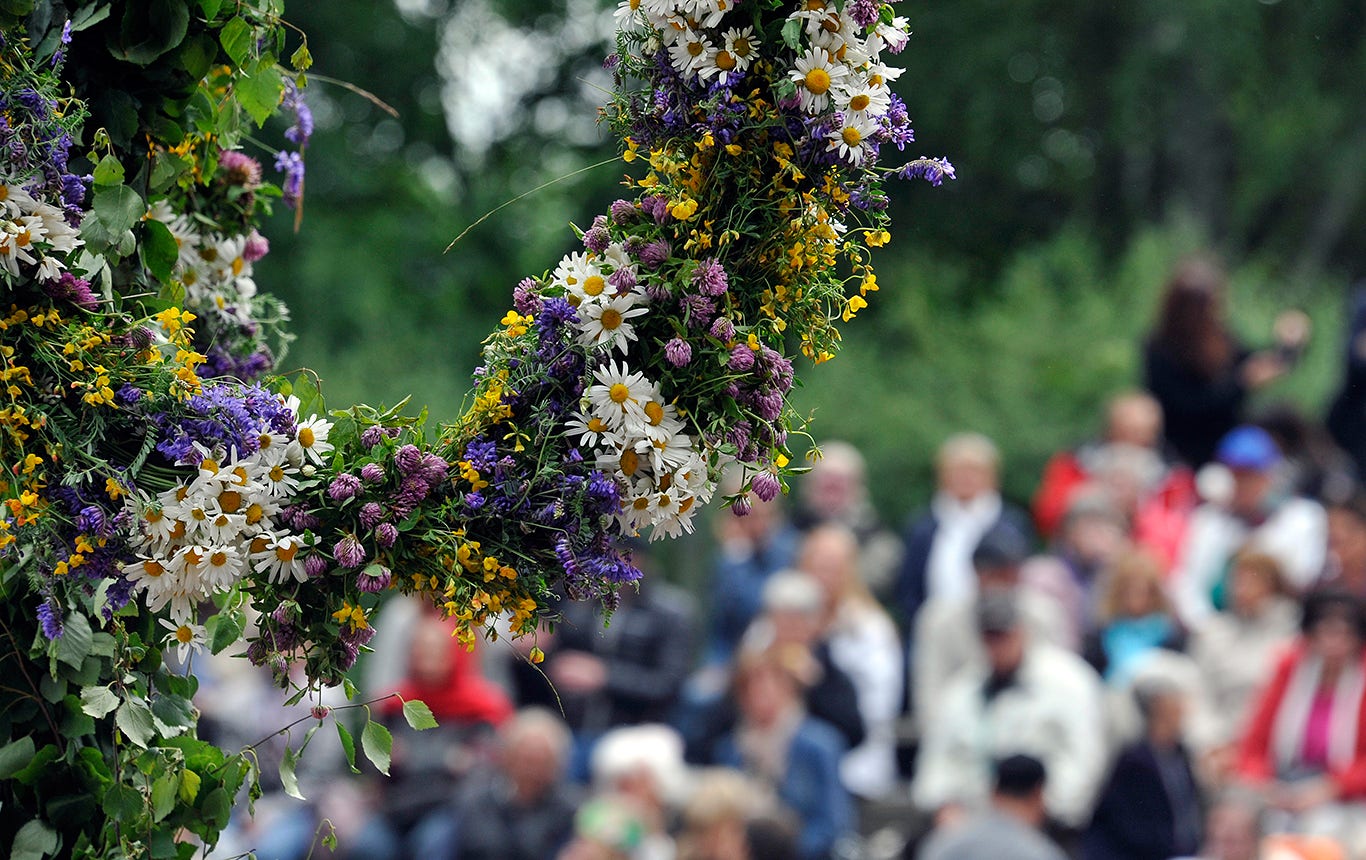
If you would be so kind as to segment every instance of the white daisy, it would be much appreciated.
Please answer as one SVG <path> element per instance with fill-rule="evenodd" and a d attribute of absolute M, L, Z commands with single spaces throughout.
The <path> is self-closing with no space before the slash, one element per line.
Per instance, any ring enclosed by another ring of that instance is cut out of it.
<path fill-rule="evenodd" d="M 183 664 L 187 661 L 190 654 L 200 652 L 206 644 L 206 630 L 204 626 L 190 623 L 186 620 L 179 623 L 165 619 L 159 619 L 159 623 L 171 632 L 167 634 L 162 643 L 168 645 L 175 645 L 179 662 Z"/>
<path fill-rule="evenodd" d="M 752 27 L 748 26 L 743 28 L 731 28 L 723 34 L 723 46 L 718 49 L 708 65 L 702 72 L 704 78 L 717 77 L 722 84 L 728 83 L 732 74 L 746 71 L 756 58 L 760 40 L 754 36 Z"/>
<path fill-rule="evenodd" d="M 636 340 L 634 326 L 627 320 L 646 314 L 647 308 L 635 306 L 636 294 L 629 293 L 603 301 L 584 305 L 580 309 L 581 321 L 579 340 L 584 346 L 592 347 L 608 345 L 610 349 L 619 349 L 624 355 L 630 341 Z"/>
<path fill-rule="evenodd" d="M 245 572 L 245 562 L 238 547 L 228 544 L 209 546 L 203 562 L 202 577 L 209 590 L 214 592 L 226 590 Z"/>
<path fill-rule="evenodd" d="M 260 545 L 257 541 L 253 541 L 250 559 L 257 570 L 267 574 L 271 582 L 283 582 L 291 578 L 302 583 L 308 578 L 302 552 L 307 546 L 301 537 L 293 534 L 267 535 L 266 545 L 258 551 L 256 547 Z"/>
<path fill-rule="evenodd" d="M 645 402 L 656 398 L 653 385 L 640 372 L 632 372 L 625 366 L 611 361 L 607 366 L 594 371 L 595 384 L 589 387 L 586 396 L 593 408 L 593 413 L 613 429 L 621 428 L 628 417 L 643 419 Z"/>
<path fill-rule="evenodd" d="M 839 156 L 850 163 L 856 165 L 862 164 L 869 153 L 869 138 L 880 129 L 874 119 L 867 117 L 857 118 L 852 114 L 845 117 L 842 126 L 827 133 L 827 148 L 838 152 Z"/>
<path fill-rule="evenodd" d="M 652 470 L 658 474 L 670 472 L 686 463 L 693 451 L 691 437 L 679 431 L 663 438 L 654 439 L 646 438 L 636 442 L 635 449 L 642 458 L 647 458 Z"/>
<path fill-rule="evenodd" d="M 678 418 L 676 406 L 669 404 L 665 404 L 657 400 L 651 400 L 643 405 L 643 421 L 630 429 L 651 440 L 666 440 L 684 429 L 684 423 Z"/>
<path fill-rule="evenodd" d="M 21 186 L 16 184 L 0 183 L 0 212 L 12 217 L 26 211 L 31 211 L 38 202 Z"/>
<path fill-rule="evenodd" d="M 212 515 L 201 531 L 202 538 L 208 543 L 218 545 L 236 542 L 246 525 L 245 515 L 240 514 L 234 514 L 218 511 Z"/>
<path fill-rule="evenodd" d="M 323 465 L 324 456 L 335 448 L 327 439 L 333 424 L 315 415 L 311 415 L 308 419 L 299 423 L 296 429 L 295 438 L 287 445 L 287 460 L 296 465 L 302 464 L 305 458 L 317 465 Z"/>
<path fill-rule="evenodd" d="M 141 545 L 161 546 L 173 540 L 183 537 L 185 533 L 184 523 L 167 515 L 163 502 L 140 495 L 128 497 L 125 507 L 137 522 L 135 542 Z"/>
<path fill-rule="evenodd" d="M 716 50 L 709 37 L 689 28 L 669 47 L 670 60 L 676 70 L 686 78 L 699 73 L 707 66 L 713 62 Z"/>
<path fill-rule="evenodd" d="M 577 437 L 577 444 L 597 448 L 610 447 L 614 446 L 619 447 L 622 443 L 621 437 L 610 429 L 603 420 L 597 417 L 577 414 L 566 424 L 567 434 L 571 439 Z"/>
<path fill-rule="evenodd" d="M 886 112 L 890 105 L 890 91 L 886 85 L 875 85 L 859 79 L 840 89 L 838 102 L 839 108 L 844 114 L 846 120 L 880 116 Z"/>
<path fill-rule="evenodd" d="M 842 82 L 849 70 L 842 64 L 835 62 L 825 50 L 817 47 L 808 49 L 803 55 L 795 61 L 793 70 L 789 72 L 789 77 L 796 85 L 802 108 L 805 112 L 816 114 L 826 110 L 830 102 L 830 90 Z"/>
<path fill-rule="evenodd" d="M 261 482 L 267 497 L 274 499 L 289 499 L 300 489 L 301 485 L 297 477 L 299 471 L 287 461 L 283 459 L 272 465 L 262 473 Z"/>
<path fill-rule="evenodd" d="M 565 290 L 572 295 L 577 295 L 582 299 L 584 283 L 590 276 L 603 276 L 600 268 L 583 252 L 574 252 L 565 256 L 556 267 L 551 277 L 551 284 Z M 601 285 L 597 291 L 599 295 L 602 291 Z"/>

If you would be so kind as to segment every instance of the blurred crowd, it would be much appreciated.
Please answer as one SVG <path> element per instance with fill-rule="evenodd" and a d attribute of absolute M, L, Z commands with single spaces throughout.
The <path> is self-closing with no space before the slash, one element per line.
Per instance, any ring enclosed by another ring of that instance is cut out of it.
<path fill-rule="evenodd" d="M 399 599 L 389 602 L 359 682 L 366 699 L 392 692 L 428 703 L 441 727 L 420 733 L 407 728 L 396 698 L 371 706 L 394 734 L 391 778 L 348 778 L 348 763 L 330 726 L 313 738 L 298 772 L 307 803 L 268 790 L 251 818 L 241 814 L 216 857 L 253 849 L 261 860 L 330 856 L 379 860 L 732 860 L 857 858 L 1142 860 L 1366 857 L 1366 420 L 1366 346 L 1353 319 L 1343 389 L 1322 424 L 1288 407 L 1252 408 L 1252 392 L 1292 370 L 1310 335 L 1306 319 L 1292 311 L 1277 321 L 1269 348 L 1249 349 L 1230 333 L 1222 272 L 1207 260 L 1188 260 L 1175 270 L 1143 356 L 1144 388 L 1118 393 L 1097 411 L 1097 434 L 1050 458 L 1026 507 L 1002 498 L 997 444 L 972 431 L 949 437 L 938 450 L 934 495 L 898 529 L 883 522 L 869 500 L 868 465 L 855 447 L 831 440 L 788 497 L 716 517 L 710 578 L 703 594 L 682 593 L 640 548 L 645 578 L 605 620 L 601 607 L 565 602 L 562 622 L 538 639 L 459 646 L 440 617 Z M 226 746 L 246 744 L 280 727 L 283 696 L 235 660 L 199 664 L 204 731 Z M 267 785 L 282 748 L 278 739 L 258 749 Z M 533 643 L 546 655 L 539 665 L 527 659 Z"/>

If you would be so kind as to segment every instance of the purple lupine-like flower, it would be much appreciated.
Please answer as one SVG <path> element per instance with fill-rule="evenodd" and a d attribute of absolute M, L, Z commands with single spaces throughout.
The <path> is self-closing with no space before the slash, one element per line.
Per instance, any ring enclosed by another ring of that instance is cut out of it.
<path fill-rule="evenodd" d="M 368 463 L 361 467 L 360 475 L 362 479 L 371 483 L 379 483 L 384 481 L 386 477 L 386 473 L 382 465 L 375 463 Z"/>
<path fill-rule="evenodd" d="M 956 174 L 953 165 L 945 158 L 938 158 L 923 157 L 908 163 L 896 171 L 896 177 L 902 179 L 923 179 L 934 186 L 940 186 L 944 179 L 956 180 Z"/>
<path fill-rule="evenodd" d="M 285 138 L 301 148 L 308 144 L 314 129 L 314 120 L 310 109 L 294 80 L 286 78 L 284 94 L 281 104 L 282 108 L 293 113 L 294 117 L 294 123 L 284 134 Z"/>
<path fill-rule="evenodd" d="M 766 470 L 755 475 L 752 480 L 751 486 L 756 496 L 765 501 L 771 501 L 781 493 L 781 483 L 775 474 Z"/>
<path fill-rule="evenodd" d="M 277 171 L 285 174 L 282 189 L 283 193 L 282 200 L 288 208 L 296 208 L 302 196 L 306 169 L 304 161 L 300 153 L 291 151 L 282 150 L 277 156 L 274 166 Z"/>
<path fill-rule="evenodd" d="M 367 502 L 361 506 L 359 513 L 359 520 L 362 526 L 367 529 L 372 529 L 384 519 L 384 511 L 382 506 L 376 502 Z"/>
<path fill-rule="evenodd" d="M 392 547 L 398 538 L 399 532 L 396 526 L 392 523 L 385 522 L 379 524 L 375 529 L 375 533 L 376 541 L 381 548 L 387 549 Z"/>
<path fill-rule="evenodd" d="M 363 431 L 360 438 L 362 445 L 368 449 L 373 448 L 378 445 L 388 437 L 385 432 L 385 428 L 379 425 L 372 425 Z"/>
<path fill-rule="evenodd" d="M 728 288 L 728 280 L 726 272 L 722 265 L 713 259 L 708 259 L 700 262 L 693 272 L 692 283 L 703 295 L 717 297 L 725 294 Z"/>
<path fill-rule="evenodd" d="M 348 568 L 356 568 L 362 565 L 366 559 L 366 552 L 359 540 L 353 535 L 347 534 L 333 546 L 333 556 L 339 565 Z"/>
<path fill-rule="evenodd" d="M 89 534 L 101 534 L 106 521 L 105 514 L 99 507 L 92 505 L 87 505 L 80 510 L 76 518 L 76 526 L 79 531 Z"/>
<path fill-rule="evenodd" d="M 388 588 L 392 580 L 392 572 L 388 567 L 379 566 L 378 571 L 374 572 L 369 568 L 357 574 L 356 579 L 356 586 L 361 592 L 370 593 L 378 593 Z"/>
<path fill-rule="evenodd" d="M 684 340 L 676 336 L 665 344 L 665 355 L 667 360 L 676 367 L 684 367 L 692 361 L 692 347 Z"/>
<path fill-rule="evenodd" d="M 755 365 L 755 356 L 754 351 L 744 344 L 739 344 L 731 349 L 728 366 L 731 371 L 742 373 L 750 371 Z"/>
<path fill-rule="evenodd" d="M 43 634 L 49 641 L 59 639 L 64 633 L 63 621 L 54 601 L 46 600 L 37 607 L 37 617 Z"/>
<path fill-rule="evenodd" d="M 305 572 L 308 578 L 313 579 L 319 578 L 326 573 L 330 566 L 324 556 L 316 552 L 308 555 L 304 560 Z"/>
<path fill-rule="evenodd" d="M 668 241 L 661 239 L 649 243 L 642 250 L 640 256 L 642 264 L 652 271 L 658 270 L 670 257 L 671 250 Z"/>
<path fill-rule="evenodd" d="M 124 383 L 116 393 L 116 397 L 119 402 L 126 406 L 135 404 L 141 400 L 144 394 L 143 390 L 130 383 Z"/>
<path fill-rule="evenodd" d="M 340 502 L 355 497 L 361 491 L 361 478 L 349 473 L 342 473 L 335 476 L 327 488 L 328 497 L 335 501 Z"/>
<path fill-rule="evenodd" d="M 269 240 L 254 228 L 245 242 L 243 252 L 244 262 L 253 263 L 261 259 L 269 253 L 270 247 Z"/>
<path fill-rule="evenodd" d="M 638 215 L 638 211 L 635 205 L 630 201 L 623 199 L 617 199 L 610 204 L 609 208 L 609 212 L 613 221 L 619 225 L 627 225 L 634 221 Z"/>
<path fill-rule="evenodd" d="M 395 452 L 394 461 L 400 472 L 405 475 L 411 475 L 422 469 L 423 455 L 420 449 L 411 444 L 405 444 Z"/>
<path fill-rule="evenodd" d="M 465 494 L 463 498 L 464 504 L 471 510 L 477 511 L 483 507 L 486 503 L 485 497 L 480 493 L 476 491 L 472 491 Z"/>

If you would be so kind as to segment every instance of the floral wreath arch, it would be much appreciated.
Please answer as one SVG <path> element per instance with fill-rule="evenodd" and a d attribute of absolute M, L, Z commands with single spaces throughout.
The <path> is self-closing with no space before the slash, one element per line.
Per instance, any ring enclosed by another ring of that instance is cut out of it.
<path fill-rule="evenodd" d="M 796 360 L 826 361 L 838 350 L 840 332 L 878 288 L 869 254 L 888 241 L 884 180 L 953 178 L 949 162 L 925 157 L 887 168 L 879 157 L 913 140 L 906 106 L 889 86 L 901 71 L 887 60 L 907 44 L 907 22 L 878 0 L 622 0 L 612 69 L 618 85 L 604 115 L 641 177 L 581 234 L 583 249 L 515 287 L 512 308 L 487 340 L 463 417 L 432 432 L 397 409 L 325 411 L 312 378 L 270 375 L 288 340 L 285 308 L 256 289 L 252 270 L 270 250 L 256 226 L 273 205 L 298 206 L 312 121 L 303 93 L 312 58 L 276 0 L 7 0 L 0 8 L 0 505 L 0 844 L 11 857 L 188 857 L 217 838 L 242 787 L 260 792 L 254 751 L 226 752 L 195 737 L 194 678 L 167 670 L 162 654 L 244 646 L 246 657 L 288 684 L 287 664 L 302 659 L 309 686 L 340 682 L 372 634 L 371 610 L 383 590 L 415 594 L 451 616 L 466 641 L 500 621 L 521 635 L 554 618 L 556 594 L 613 604 L 617 590 L 640 577 L 618 539 L 679 536 L 714 495 L 723 469 L 739 470 L 744 483 L 726 500 L 737 512 L 780 493 L 790 472 L 787 438 L 803 426 L 788 402 Z M 281 114 L 289 125 L 272 182 L 244 146 L 249 130 Z M 366 715 L 360 748 L 387 771 L 389 735 Z M 436 724 L 415 701 L 403 710 L 416 729 Z M 280 770 L 285 789 L 297 794 L 291 750 Z M 335 725 L 354 768 L 356 742 L 340 721 Z"/>

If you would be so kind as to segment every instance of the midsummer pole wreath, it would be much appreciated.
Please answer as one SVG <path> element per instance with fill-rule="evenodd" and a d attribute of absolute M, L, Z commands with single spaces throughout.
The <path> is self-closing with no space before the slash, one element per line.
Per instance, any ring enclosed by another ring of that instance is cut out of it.
<path fill-rule="evenodd" d="M 737 513 L 782 491 L 790 472 L 788 436 L 803 426 L 788 402 L 796 359 L 822 363 L 838 350 L 840 332 L 878 288 L 869 253 L 888 241 L 884 180 L 953 178 L 948 161 L 923 157 L 889 168 L 879 157 L 913 140 L 906 106 L 889 87 L 901 70 L 886 61 L 907 44 L 908 22 L 878 0 L 622 0 L 616 51 L 607 59 L 618 85 L 603 114 L 638 173 L 627 194 L 580 232 L 583 248 L 514 288 L 513 306 L 487 341 L 462 418 L 433 430 L 397 409 L 324 409 L 313 377 L 271 375 L 288 342 L 283 305 L 257 292 L 252 272 L 270 248 L 256 227 L 273 206 L 300 207 L 312 120 L 302 94 L 311 62 L 306 39 L 287 24 L 280 0 L 1 0 L 0 18 L 0 590 L 0 851 L 13 858 L 187 858 L 215 842 L 239 793 L 260 793 L 255 750 L 224 751 L 196 738 L 195 676 L 168 668 L 163 656 L 245 646 L 245 657 L 289 685 L 289 664 L 301 661 L 307 681 L 294 700 L 341 682 L 372 634 L 372 608 L 387 589 L 416 595 L 444 610 L 467 641 L 499 624 L 521 636 L 554 619 L 559 594 L 606 603 L 639 576 L 618 540 L 644 532 L 654 539 L 687 533 L 727 468 L 744 475 L 740 492 L 725 499 Z M 387 770 L 389 734 L 367 714 L 359 745 L 377 767 Z M 266 154 L 250 134 L 278 114 L 288 123 L 286 149 Z M 328 714 L 320 705 L 300 746 L 286 752 L 279 776 L 294 794 L 293 763 Z M 416 701 L 403 710 L 416 729 L 435 724 Z M 334 723 L 354 768 L 357 743 L 341 721 Z"/>

